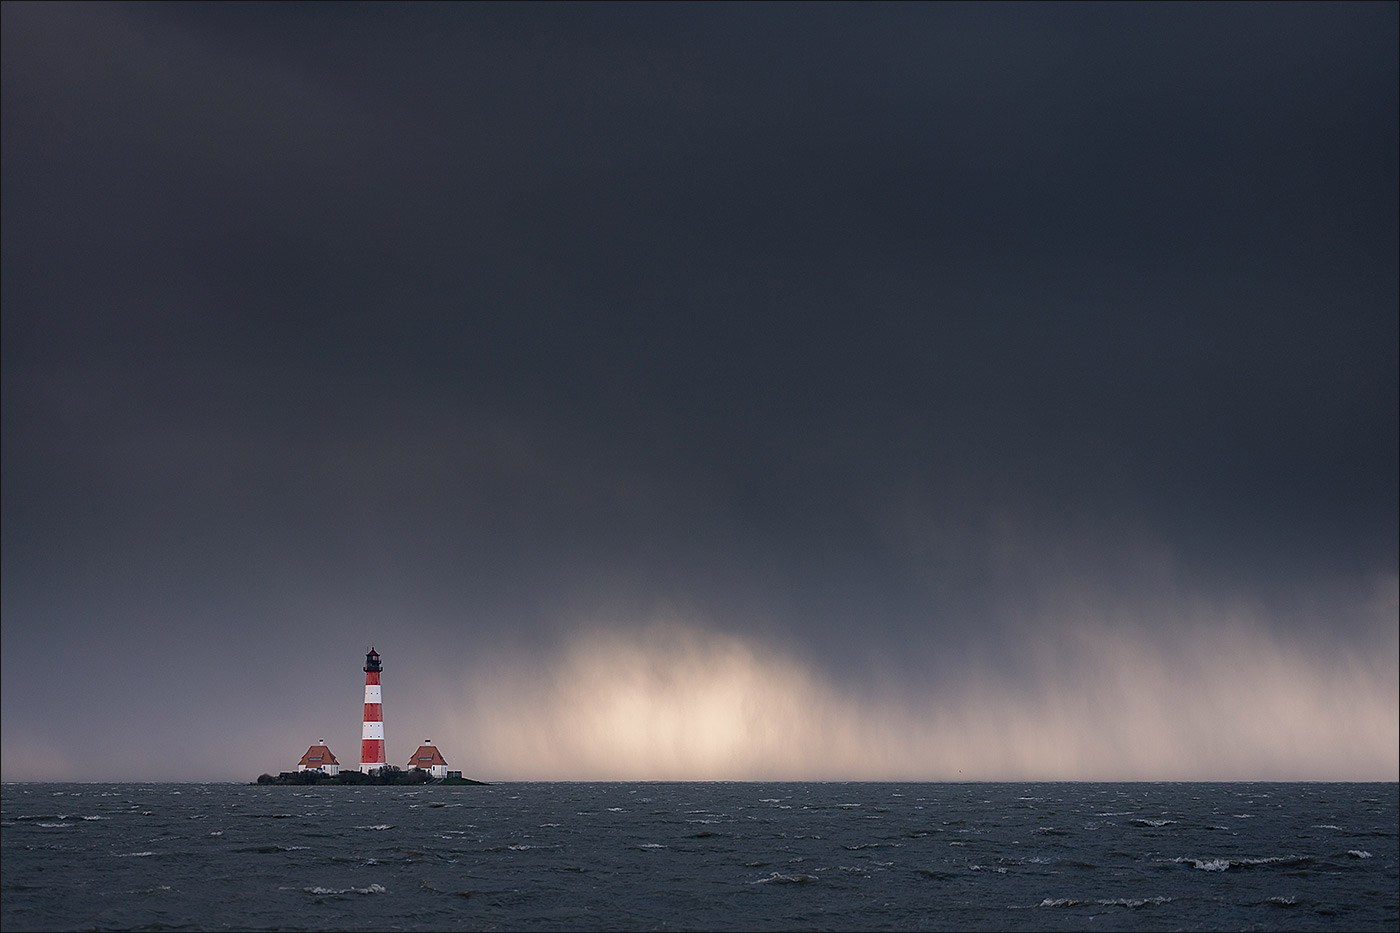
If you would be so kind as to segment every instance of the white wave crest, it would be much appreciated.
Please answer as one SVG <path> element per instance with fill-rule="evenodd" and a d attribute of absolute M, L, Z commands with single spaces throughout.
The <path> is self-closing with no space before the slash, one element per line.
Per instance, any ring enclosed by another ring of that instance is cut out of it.
<path fill-rule="evenodd" d="M 1173 900 L 1169 896 L 1155 896 L 1148 898 L 1120 898 L 1100 900 L 1096 903 L 1106 906 L 1122 906 L 1136 909 L 1147 906 L 1159 906 Z"/>
<path fill-rule="evenodd" d="M 1169 860 L 1178 863 L 1190 863 L 1197 869 L 1207 871 L 1224 871 L 1232 868 L 1249 868 L 1259 866 L 1282 864 L 1289 865 L 1310 861 L 1312 857 L 1304 855 L 1292 855 L 1288 856 L 1274 856 L 1258 858 L 1207 858 L 1203 859 L 1190 857 Z"/>
<path fill-rule="evenodd" d="M 302 889 L 307 893 L 319 896 L 353 894 L 365 895 L 386 893 L 386 889 L 375 882 L 364 888 L 349 887 L 340 889 L 317 886 Z"/>
<path fill-rule="evenodd" d="M 1309 856 L 1289 855 L 1291 856 L 1275 856 L 1260 858 L 1242 858 L 1230 860 L 1232 865 L 1243 867 L 1278 864 L 1294 864 L 1311 860 Z"/>
<path fill-rule="evenodd" d="M 1071 907 L 1082 906 L 1119 906 L 1134 909 L 1149 906 L 1159 906 L 1174 900 L 1166 895 L 1146 898 L 1080 899 L 1076 898 L 1046 898 L 1038 905 L 1043 908 Z"/>
<path fill-rule="evenodd" d="M 1373 858 L 1372 854 L 1364 850 L 1354 849 L 1352 850 L 1348 850 L 1347 854 L 1359 859 Z"/>
<path fill-rule="evenodd" d="M 801 884 L 813 882 L 818 880 L 815 876 L 798 873 L 787 874 L 774 871 L 769 877 L 757 879 L 747 883 L 752 884 Z"/>

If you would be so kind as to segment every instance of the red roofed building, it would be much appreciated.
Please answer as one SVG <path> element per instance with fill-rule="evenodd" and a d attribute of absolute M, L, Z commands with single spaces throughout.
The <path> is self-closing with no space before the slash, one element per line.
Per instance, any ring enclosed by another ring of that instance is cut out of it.
<path fill-rule="evenodd" d="M 435 778 L 444 778 L 448 776 L 447 763 L 436 747 L 432 745 L 430 739 L 426 739 L 410 759 L 407 766 L 409 770 L 418 769 L 427 771 Z"/>
<path fill-rule="evenodd" d="M 319 770 L 328 775 L 338 775 L 339 767 L 338 761 L 325 744 L 323 739 L 319 739 L 318 744 L 312 745 L 302 757 L 297 767 L 297 771 L 314 770 Z"/>

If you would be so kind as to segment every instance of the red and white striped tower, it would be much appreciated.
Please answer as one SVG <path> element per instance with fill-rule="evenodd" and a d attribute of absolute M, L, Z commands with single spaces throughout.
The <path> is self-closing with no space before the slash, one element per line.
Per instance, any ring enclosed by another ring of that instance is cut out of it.
<path fill-rule="evenodd" d="M 378 768 L 383 768 L 387 763 L 385 744 L 380 680 L 381 666 L 379 654 L 372 648 L 367 654 L 364 670 L 366 675 L 365 682 L 364 711 L 362 731 L 362 747 L 360 759 L 360 772 L 367 773 Z"/>

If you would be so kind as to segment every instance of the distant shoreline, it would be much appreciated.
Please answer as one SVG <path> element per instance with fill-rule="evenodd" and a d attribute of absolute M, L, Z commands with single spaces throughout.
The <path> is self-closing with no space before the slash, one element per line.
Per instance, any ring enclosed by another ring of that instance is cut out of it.
<path fill-rule="evenodd" d="M 333 785 L 352 786 L 369 785 L 412 786 L 435 785 L 464 786 L 487 786 L 486 782 L 455 776 L 443 778 L 433 778 L 425 771 L 417 769 L 403 771 L 393 767 L 376 770 L 368 774 L 355 770 L 343 771 L 336 775 L 329 775 L 316 770 L 282 772 L 276 776 L 266 773 L 259 776 L 252 784 L 276 786 L 320 786 Z"/>

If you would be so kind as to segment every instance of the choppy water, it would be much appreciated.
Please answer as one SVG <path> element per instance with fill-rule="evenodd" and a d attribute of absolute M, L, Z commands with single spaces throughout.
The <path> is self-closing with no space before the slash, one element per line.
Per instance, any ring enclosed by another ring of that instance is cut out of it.
<path fill-rule="evenodd" d="M 278 929 L 287 930 L 592 929 L 1393 930 L 1400 926 L 1396 784 L 515 783 L 481 787 L 273 787 L 220 784 L 6 785 L 0 791 L 0 925 L 7 929 Z"/>

